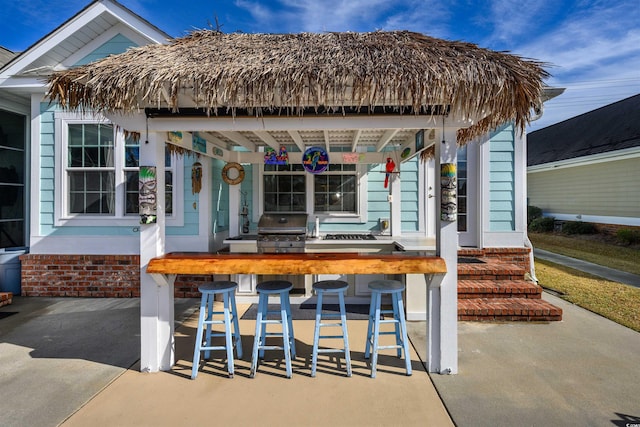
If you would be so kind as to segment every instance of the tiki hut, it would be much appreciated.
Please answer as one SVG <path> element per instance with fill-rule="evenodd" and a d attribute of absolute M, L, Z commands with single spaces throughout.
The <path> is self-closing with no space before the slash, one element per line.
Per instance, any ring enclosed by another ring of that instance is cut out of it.
<path fill-rule="evenodd" d="M 540 62 L 482 48 L 470 43 L 443 40 L 408 31 L 356 33 L 245 34 L 241 33 L 225 34 L 217 31 L 201 30 L 173 40 L 168 45 L 147 45 L 86 65 L 53 74 L 49 79 L 49 97 L 69 110 L 88 109 L 104 112 L 132 113 L 147 108 L 165 109 L 177 114 L 197 111 L 208 115 L 245 113 L 258 116 L 267 114 L 292 115 L 331 113 L 335 114 L 385 112 L 422 115 L 450 114 L 477 119 L 471 127 L 459 131 L 458 140 L 462 144 L 508 121 L 512 121 L 521 129 L 530 121 L 532 108 L 539 104 L 544 80 L 548 75 Z"/>

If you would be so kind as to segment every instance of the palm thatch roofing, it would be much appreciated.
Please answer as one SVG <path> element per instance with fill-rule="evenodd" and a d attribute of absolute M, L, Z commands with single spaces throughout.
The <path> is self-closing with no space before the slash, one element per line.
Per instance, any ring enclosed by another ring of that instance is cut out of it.
<path fill-rule="evenodd" d="M 126 113 L 137 112 L 144 108 L 167 108 L 174 112 L 189 108 L 198 108 L 213 116 L 221 111 L 245 109 L 259 116 L 265 112 L 299 115 L 304 111 L 330 108 L 373 111 L 381 107 L 410 114 L 440 114 L 444 111 L 466 118 L 483 117 L 470 128 L 459 131 L 459 139 L 466 142 L 508 121 L 522 128 L 529 122 L 532 108 L 539 103 L 544 79 L 548 76 L 543 63 L 508 53 L 489 50 L 470 43 L 443 40 L 408 31 L 353 33 L 246 34 L 242 33 L 226 34 L 211 30 L 199 30 L 164 45 L 147 45 L 79 67 L 54 73 L 49 79 L 48 97 L 68 109 Z"/>

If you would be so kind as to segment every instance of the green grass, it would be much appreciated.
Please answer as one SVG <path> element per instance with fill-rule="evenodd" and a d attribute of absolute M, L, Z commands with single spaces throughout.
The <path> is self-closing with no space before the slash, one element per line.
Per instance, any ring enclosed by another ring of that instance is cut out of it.
<path fill-rule="evenodd" d="M 603 316 L 615 322 L 640 332 L 640 288 L 629 286 L 599 278 L 595 276 L 553 263 L 537 259 L 535 261 L 536 275 L 541 286 L 558 292 L 560 297 L 581 307 Z"/>
<path fill-rule="evenodd" d="M 536 275 L 541 286 L 559 293 L 561 298 L 634 330 L 640 332 L 640 289 L 604 279 L 547 261 L 535 259 Z M 534 247 L 635 274 L 640 274 L 640 250 L 636 247 L 628 247 L 617 245 L 612 239 L 602 235 L 569 236 L 555 233 L 528 233 Z"/>
<path fill-rule="evenodd" d="M 552 233 L 529 233 L 529 237 L 535 248 L 537 248 L 583 260 L 619 270 L 635 274 L 640 274 L 640 250 L 636 247 L 626 247 L 611 243 L 609 239 L 592 235 L 580 236 L 568 236 Z"/>

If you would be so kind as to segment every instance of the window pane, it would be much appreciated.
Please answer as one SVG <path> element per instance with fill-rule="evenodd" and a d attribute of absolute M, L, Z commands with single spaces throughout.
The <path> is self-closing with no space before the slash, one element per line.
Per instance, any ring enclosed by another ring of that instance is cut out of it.
<path fill-rule="evenodd" d="M 357 199 L 357 188 L 356 175 L 351 174 L 343 175 L 334 174 L 332 175 L 323 175 L 315 176 L 314 181 L 314 208 L 315 212 L 341 212 L 356 213 Z"/>
<path fill-rule="evenodd" d="M 16 220 L 14 221 L 0 221 L 0 247 L 4 248 L 11 247 L 20 247 L 25 246 L 24 229 L 24 220 Z"/>
<path fill-rule="evenodd" d="M 79 171 L 69 172 L 70 208 L 69 206 L 70 213 L 85 213 L 114 215 L 115 211 L 115 177 L 113 171 L 103 172 Z"/>
<path fill-rule="evenodd" d="M 71 146 L 79 146 L 83 145 L 83 125 L 79 124 L 70 124 L 68 127 L 68 137 L 69 139 L 68 144 Z"/>

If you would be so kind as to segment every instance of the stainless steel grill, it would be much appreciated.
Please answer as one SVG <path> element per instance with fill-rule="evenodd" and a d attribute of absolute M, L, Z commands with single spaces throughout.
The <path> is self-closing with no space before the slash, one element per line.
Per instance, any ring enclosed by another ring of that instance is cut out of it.
<path fill-rule="evenodd" d="M 258 231 L 257 248 L 259 253 L 301 253 L 305 252 L 305 246 L 307 230 L 308 214 L 279 214 L 263 214 L 258 223 Z"/>

